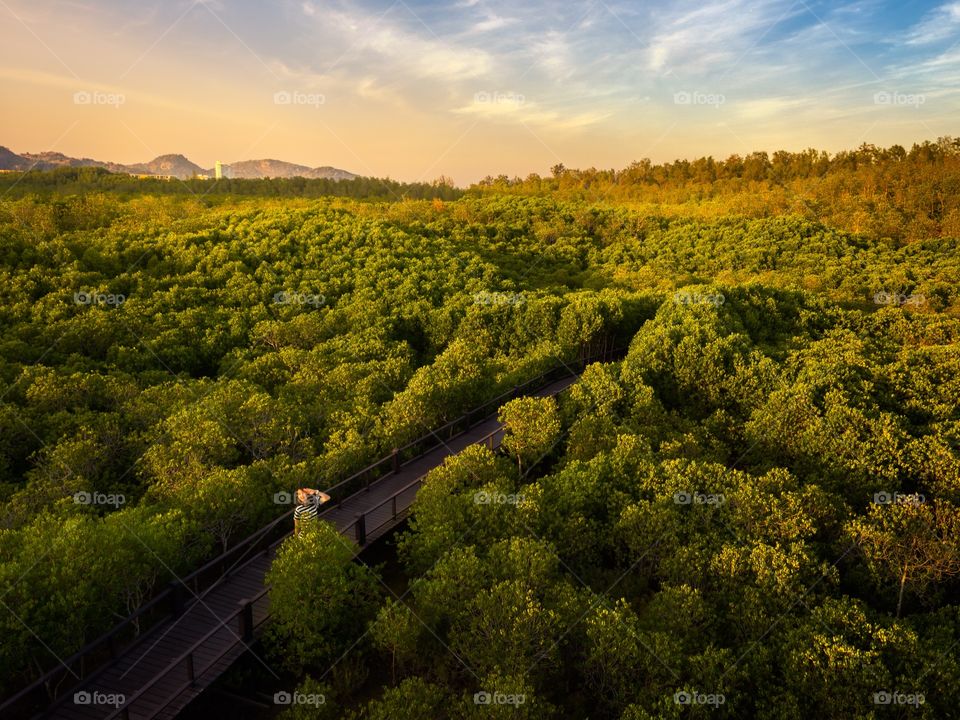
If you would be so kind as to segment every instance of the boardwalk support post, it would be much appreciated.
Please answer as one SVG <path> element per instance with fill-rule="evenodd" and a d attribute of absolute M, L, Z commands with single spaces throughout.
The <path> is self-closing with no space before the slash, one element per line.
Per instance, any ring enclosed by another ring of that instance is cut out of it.
<path fill-rule="evenodd" d="M 185 603 L 184 588 L 183 584 L 178 579 L 170 582 L 169 586 L 170 592 L 170 612 L 173 617 L 177 617 L 183 612 Z"/>
<path fill-rule="evenodd" d="M 392 470 L 393 474 L 399 473 L 400 469 L 400 463 L 399 448 L 392 448 Z"/>
<path fill-rule="evenodd" d="M 356 516 L 355 528 L 356 532 L 356 541 L 360 546 L 364 546 L 366 543 L 366 529 L 365 514 L 361 513 Z"/>
<path fill-rule="evenodd" d="M 248 642 L 253 640 L 253 604 L 248 600 L 245 599 L 240 601 L 241 607 L 241 611 L 239 617 L 240 631 L 240 635 L 244 642 Z"/>

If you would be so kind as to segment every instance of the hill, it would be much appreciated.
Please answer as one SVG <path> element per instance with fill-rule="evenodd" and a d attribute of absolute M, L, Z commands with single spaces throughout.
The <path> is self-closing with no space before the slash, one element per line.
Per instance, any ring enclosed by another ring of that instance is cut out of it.
<path fill-rule="evenodd" d="M 350 172 L 329 166 L 313 168 L 301 165 L 273 159 L 261 159 L 235 162 L 228 165 L 228 172 L 231 177 L 241 179 L 280 178 L 301 177 L 339 180 L 344 179 L 352 179 L 358 176 Z"/>
<path fill-rule="evenodd" d="M 114 173 L 158 175 L 189 179 L 199 175 L 214 176 L 214 168 L 203 168 L 181 154 L 165 154 L 146 162 L 126 165 L 110 161 L 71 157 L 59 152 L 51 151 L 17 154 L 5 147 L 0 146 L 0 170 L 24 171 L 33 169 L 48 170 L 64 167 L 102 167 Z M 311 179 L 348 180 L 361 177 L 348 171 L 330 166 L 311 167 L 274 159 L 259 159 L 224 163 L 225 175 L 239 179 L 288 178 L 299 177 Z"/>

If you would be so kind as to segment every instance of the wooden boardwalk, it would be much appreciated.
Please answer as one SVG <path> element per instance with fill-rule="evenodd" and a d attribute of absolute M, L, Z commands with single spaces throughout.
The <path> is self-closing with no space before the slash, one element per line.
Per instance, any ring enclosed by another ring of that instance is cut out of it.
<path fill-rule="evenodd" d="M 182 614 L 158 625 L 101 670 L 87 678 L 74 694 L 62 697 L 42 717 L 78 720 L 172 718 L 232 665 L 245 652 L 269 616 L 269 596 L 264 579 L 280 542 L 253 556 L 199 596 L 191 597 Z M 423 476 L 450 456 L 479 441 L 497 448 L 503 431 L 496 418 L 488 419 L 401 466 L 399 471 L 375 481 L 322 514 L 347 537 L 358 542 L 358 550 L 397 527 L 407 516 Z M 531 394 L 538 396 L 554 395 L 575 382 L 575 377 L 567 377 Z M 121 696 L 125 699 L 121 706 L 108 704 Z"/>

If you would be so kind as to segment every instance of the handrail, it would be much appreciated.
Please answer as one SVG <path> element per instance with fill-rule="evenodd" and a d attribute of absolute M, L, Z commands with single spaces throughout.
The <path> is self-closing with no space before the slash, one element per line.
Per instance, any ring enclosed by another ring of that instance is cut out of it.
<path fill-rule="evenodd" d="M 267 533 L 271 530 L 281 521 L 294 511 L 291 509 L 257 530 L 221 554 L 182 578 L 182 583 L 185 585 L 199 575 L 221 563 L 225 558 L 234 553 L 242 547 L 252 545 L 261 536 Z"/>
<path fill-rule="evenodd" d="M 412 480 L 375 505 L 366 509 L 361 515 L 365 518 L 389 503 L 390 503 L 413 487 L 422 484 L 428 473 L 425 473 Z M 497 435 L 505 432 L 505 427 L 501 425 L 482 437 L 472 442 L 468 447 L 481 444 L 488 445 L 493 449 L 493 440 Z M 386 522 L 382 523 L 375 528 L 366 528 L 365 519 L 363 533 L 365 535 L 371 530 L 375 531 L 382 527 Z M 344 531 L 357 526 L 359 518 L 345 526 Z M 396 520 L 397 515 L 393 515 L 387 522 Z M 362 548 L 365 543 L 361 543 Z M 563 388 L 561 391 L 569 388 Z"/>
<path fill-rule="evenodd" d="M 162 670 L 153 676 L 149 682 L 141 688 L 105 719 L 110 720 L 128 711 L 130 706 L 146 693 L 157 682 L 178 666 L 185 659 L 195 652 L 211 637 L 220 631 L 244 612 L 246 605 L 252 605 L 268 594 L 271 586 L 266 586 L 227 617 L 221 619 L 217 625 L 211 629 L 173 660 Z M 216 663 L 235 646 L 231 645 L 202 669 L 194 675 L 201 675 Z"/>
<path fill-rule="evenodd" d="M 206 641 L 241 615 L 245 611 L 242 604 L 227 617 L 221 619 L 219 623 L 191 645 L 154 676 L 121 706 L 103 720 L 110 720 L 129 712 L 130 707 L 159 681 L 181 665 L 181 663 L 198 650 Z M 382 501 L 366 511 L 366 515 L 373 512 L 415 486 L 422 484 L 426 473 L 409 482 Z M 193 670 L 194 677 L 198 677 L 215 664 L 235 646 L 231 645 L 213 659 L 201 670 Z M 268 594 L 273 586 L 268 585 L 251 598 L 244 603 L 251 606 Z M 501 426 L 474 442 L 470 445 L 484 444 L 505 429 Z M 164 709 L 175 698 L 171 698 L 160 710 Z M 187 682 L 182 689 L 189 687 L 193 682 Z M 345 529 L 352 527 L 352 522 Z M 364 549 L 360 546 L 357 552 Z"/>
<path fill-rule="evenodd" d="M 427 474 L 422 474 L 402 487 L 380 502 L 366 510 L 364 514 L 369 514 L 390 502 L 401 495 L 412 487 L 421 484 L 425 478 Z M 498 434 L 504 432 L 504 427 L 500 426 L 487 434 L 471 443 L 468 447 L 475 445 L 486 444 Z"/>
<path fill-rule="evenodd" d="M 373 469 L 382 464 L 390 462 L 392 459 L 392 455 L 389 455 L 378 460 L 343 480 L 325 489 L 327 493 L 334 491 L 347 484 L 354 481 Z"/>
<path fill-rule="evenodd" d="M 15 704 L 31 692 L 35 691 L 53 677 L 63 671 L 65 665 L 69 667 L 102 646 L 109 645 L 114 638 L 134 623 L 137 619 L 163 602 L 170 602 L 173 590 L 168 586 L 106 632 L 88 643 L 65 660 L 32 683 L 9 698 L 0 706 L 0 711 Z M 250 535 L 241 542 L 174 583 L 186 586 L 197 577 L 222 562 L 226 558 L 244 546 L 250 546 L 261 536 L 266 534 L 282 521 L 293 513 L 291 509 Z M 204 597 L 217 586 L 216 582 L 194 598 L 194 602 Z M 229 574 L 233 567 L 227 569 L 225 574 Z"/>
<path fill-rule="evenodd" d="M 164 601 L 172 600 L 173 586 L 186 586 L 211 569 L 224 563 L 227 558 L 245 548 L 241 558 L 264 536 L 292 513 L 292 508 L 255 531 L 235 545 L 182 578 L 178 579 L 105 633 L 88 643 L 64 661 L 0 704 L 0 712 L 6 710 L 31 693 L 35 692 L 58 674 L 105 645 L 110 648 L 113 656 L 112 640 L 121 632 L 135 623 L 137 619 Z M 365 467 L 327 489 L 328 494 L 362 478 L 374 469 L 386 463 L 393 463 L 395 467 L 401 467 L 424 455 L 439 443 L 441 434 L 466 420 L 471 428 L 470 419 L 480 412 L 484 413 L 483 417 L 489 417 L 491 406 L 498 407 L 504 399 L 518 394 L 532 385 L 542 385 L 551 374 L 561 371 L 564 375 L 575 374 L 566 363 L 560 362 L 552 367 L 487 401 Z M 570 363 L 575 366 L 615 357 L 627 349 L 616 348 Z M 400 463 L 398 456 L 405 451 L 424 443 L 428 444 L 419 454 Z M 203 597 L 232 571 L 235 563 L 202 592 Z M 422 481 L 422 476 L 376 506 L 377 509 L 417 482 Z M 502 430 L 499 428 L 480 441 L 485 441 Z M 100 672 L 96 670 L 87 674 L 88 678 Z M 195 595 L 194 601 L 202 595 Z"/>

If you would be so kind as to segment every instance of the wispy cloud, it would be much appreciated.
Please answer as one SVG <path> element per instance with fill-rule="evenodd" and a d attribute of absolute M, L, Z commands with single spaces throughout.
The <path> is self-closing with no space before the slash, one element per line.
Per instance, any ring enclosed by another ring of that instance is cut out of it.
<path fill-rule="evenodd" d="M 672 5 L 656 14 L 647 52 L 649 69 L 657 72 L 672 71 L 696 73 L 717 68 L 718 64 L 734 61 L 762 39 L 762 34 L 770 31 L 777 23 L 802 12 L 802 7 L 788 0 L 722 0 L 713 2 L 685 2 L 678 5 Z"/>
<path fill-rule="evenodd" d="M 429 27 L 414 29 L 419 22 L 400 16 L 405 6 L 401 3 L 384 13 L 377 14 L 350 7 L 339 9 L 326 5 L 303 3 L 303 11 L 317 34 L 331 41 L 343 57 L 341 62 L 366 66 L 366 72 L 388 73 L 394 78 L 404 74 L 420 79 L 462 80 L 484 76 L 490 72 L 494 64 L 492 56 L 484 49 L 446 39 L 430 32 Z"/>
<path fill-rule="evenodd" d="M 513 17 L 508 17 L 489 13 L 482 19 L 476 22 L 470 27 L 469 32 L 473 34 L 480 34 L 502 29 L 517 24 L 519 20 Z"/>
<path fill-rule="evenodd" d="M 910 45 L 924 45 L 934 43 L 951 38 L 960 39 L 956 36 L 960 30 L 960 1 L 955 0 L 943 4 L 927 14 L 924 18 L 913 27 L 907 37 L 906 43 Z"/>
<path fill-rule="evenodd" d="M 767 119 L 789 112 L 794 112 L 798 109 L 811 105 L 808 99 L 784 97 L 771 97 L 767 98 L 746 101 L 739 103 L 734 106 L 737 113 L 743 118 L 756 120 Z"/>
<path fill-rule="evenodd" d="M 489 120 L 503 122 L 535 125 L 552 130 L 567 130 L 585 127 L 596 124 L 609 117 L 609 113 L 602 111 L 593 111 L 569 113 L 548 109 L 515 93 L 478 93 L 473 102 L 454 109 L 453 113 L 476 116 Z"/>

